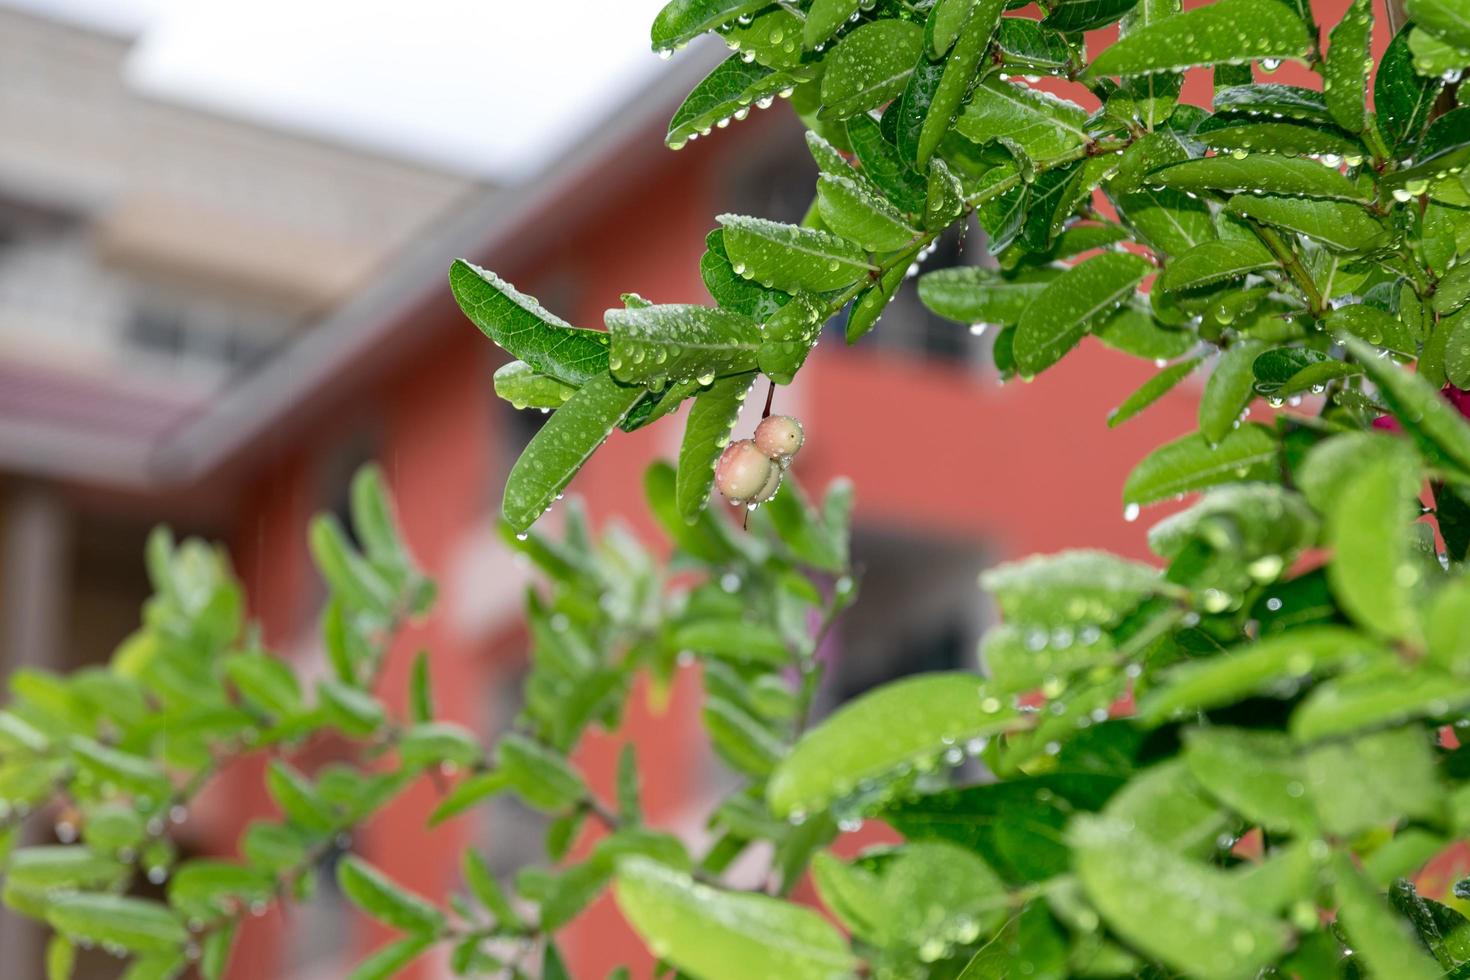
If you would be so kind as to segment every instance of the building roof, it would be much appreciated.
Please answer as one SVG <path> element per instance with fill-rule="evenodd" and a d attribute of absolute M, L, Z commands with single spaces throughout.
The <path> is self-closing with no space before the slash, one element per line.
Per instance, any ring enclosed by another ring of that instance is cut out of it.
<path fill-rule="evenodd" d="M 59 379 L 39 397 L 40 408 L 12 411 L 8 401 L 0 400 L 0 470 L 135 492 L 182 489 L 209 479 L 264 446 L 272 434 L 314 414 L 375 377 L 446 326 L 430 316 L 417 321 L 415 316 L 446 297 L 448 261 L 461 255 L 492 265 L 554 233 L 538 219 L 594 184 L 601 196 L 613 195 L 664 149 L 661 138 L 668 119 L 691 86 L 717 63 L 723 52 L 719 44 L 693 45 L 667 73 L 575 146 L 540 178 L 526 185 L 486 190 L 410 247 L 355 295 L 295 338 L 254 371 L 242 376 L 194 411 L 171 409 L 166 397 L 131 399 L 112 393 L 81 398 L 81 405 L 65 408 L 78 394 Z"/>

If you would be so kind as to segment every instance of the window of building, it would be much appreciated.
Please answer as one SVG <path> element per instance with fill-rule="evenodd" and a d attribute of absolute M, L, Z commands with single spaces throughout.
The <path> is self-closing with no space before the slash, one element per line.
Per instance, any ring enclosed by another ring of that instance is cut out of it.
<path fill-rule="evenodd" d="M 946 670 L 975 670 L 977 643 L 986 623 L 986 603 L 975 582 L 986 561 L 983 550 L 975 543 L 935 538 L 908 530 L 859 528 L 853 536 L 853 562 L 861 577 L 861 600 L 840 617 L 831 647 L 824 653 L 831 658 L 817 708 L 821 714 L 879 685 L 910 674 Z"/>

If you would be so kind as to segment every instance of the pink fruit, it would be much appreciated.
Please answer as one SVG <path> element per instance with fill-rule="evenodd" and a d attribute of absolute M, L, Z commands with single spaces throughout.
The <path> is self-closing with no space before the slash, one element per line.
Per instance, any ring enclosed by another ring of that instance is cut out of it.
<path fill-rule="evenodd" d="M 804 441 L 804 434 L 802 426 L 798 420 L 792 417 L 783 415 L 766 417 L 758 426 L 754 435 L 754 443 L 762 453 L 771 458 L 780 461 L 788 460 L 799 451 Z"/>
<path fill-rule="evenodd" d="M 719 492 L 734 503 L 743 503 L 752 500 L 765 490 L 775 470 L 779 486 L 779 467 L 757 447 L 754 441 L 747 439 L 733 442 L 723 451 L 715 467 L 715 485 Z"/>

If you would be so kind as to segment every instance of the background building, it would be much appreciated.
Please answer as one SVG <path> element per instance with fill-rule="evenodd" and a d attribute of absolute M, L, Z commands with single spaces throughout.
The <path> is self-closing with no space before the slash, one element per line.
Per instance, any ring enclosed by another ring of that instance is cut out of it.
<path fill-rule="evenodd" d="M 624 290 L 661 302 L 707 302 L 697 265 L 714 214 L 731 210 L 796 221 L 808 203 L 814 172 L 788 109 L 780 105 L 673 155 L 660 144 L 667 116 L 720 52 L 692 48 L 646 91 L 534 180 L 508 189 L 472 188 L 466 180 L 141 99 L 118 83 L 124 40 L 0 12 L 0 198 L 5 202 L 0 249 L 0 657 L 0 673 L 29 662 L 67 668 L 101 660 L 134 623 L 143 594 L 141 537 L 156 520 L 227 542 L 269 643 L 312 672 L 321 661 L 315 629 L 320 590 L 311 572 L 303 535 L 312 512 L 343 507 L 348 475 L 368 458 L 385 464 L 411 547 L 442 588 L 437 613 L 402 637 L 383 684 L 389 704 L 402 704 L 410 653 L 431 649 L 441 711 L 489 735 L 512 719 L 523 658 L 518 613 L 525 575 L 493 532 L 504 475 L 542 417 L 496 401 L 489 378 L 503 358 L 455 309 L 444 275 L 455 256 L 494 268 L 572 322 L 595 327 Z M 1193 428 L 1195 391 L 1185 386 L 1116 431 L 1104 419 L 1153 369 L 1088 342 L 1034 384 L 998 386 L 985 337 L 928 316 L 908 291 L 857 348 L 829 337 L 775 407 L 802 417 L 810 439 L 794 474 L 813 490 L 842 473 L 857 483 L 855 557 L 865 571 L 862 601 L 838 626 L 841 657 L 822 700 L 828 705 L 905 672 L 969 665 L 990 611 L 974 575 L 994 561 L 1071 546 L 1145 555 L 1143 526 L 1122 521 L 1121 484 L 1132 465 L 1158 443 Z M 436 897 L 456 887 L 458 850 L 475 842 L 509 868 L 533 853 L 530 818 L 512 804 L 459 818 L 427 837 L 421 829 L 437 790 L 418 784 L 353 844 L 407 886 Z M 683 683 L 662 717 L 634 709 L 622 733 L 591 738 L 580 754 L 595 786 L 607 791 L 620 742 L 639 742 L 652 823 L 693 835 L 716 784 L 712 758 L 698 731 L 698 685 Z M 333 900 L 328 884 L 317 906 L 251 921 L 240 942 L 235 977 L 333 977 L 384 936 Z M 650 459 L 675 453 L 682 428 L 672 421 L 613 438 L 572 485 L 600 520 L 619 514 L 649 541 L 658 536 L 643 507 L 641 473 Z M 252 758 L 221 777 L 183 830 L 194 851 L 228 853 L 248 820 L 272 813 Z M 606 899 L 576 924 L 568 949 L 575 976 L 602 977 L 611 963 L 644 956 Z M 949 261 L 984 262 L 983 240 L 948 241 Z M 0 976 L 35 977 L 7 936 Z M 1343 3 L 1327 0 L 1319 14 L 1332 23 Z"/>

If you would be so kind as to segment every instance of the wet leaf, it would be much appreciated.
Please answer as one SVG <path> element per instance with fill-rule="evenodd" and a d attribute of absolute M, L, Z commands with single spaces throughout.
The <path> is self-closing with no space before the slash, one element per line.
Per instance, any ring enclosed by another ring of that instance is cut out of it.
<path fill-rule="evenodd" d="M 1089 138 L 1085 128 L 1087 113 L 1080 106 L 1024 85 L 990 78 L 977 85 L 955 124 L 956 131 L 976 142 L 987 143 L 1003 137 L 1017 145 L 1034 161 L 1041 162 L 1054 160 L 1083 145 Z"/>
<path fill-rule="evenodd" d="M 1368 90 L 1368 71 L 1372 61 L 1371 49 L 1373 9 L 1370 0 L 1354 0 L 1332 31 L 1323 72 L 1324 94 L 1328 109 L 1337 123 L 1353 134 L 1362 132 L 1366 124 L 1366 106 Z"/>
<path fill-rule="evenodd" d="M 755 368 L 762 335 L 758 324 L 739 314 L 702 306 L 675 304 L 625 309 L 609 309 L 604 318 L 612 339 L 610 366 L 617 381 L 629 385 L 648 385 L 658 388 L 671 379 L 677 381 L 698 378 L 706 383 L 714 377 L 747 372 Z"/>
<path fill-rule="evenodd" d="M 517 460 L 508 476 L 502 504 L 502 515 L 515 531 L 524 532 L 548 509 L 586 461 L 642 396 L 643 388 L 619 386 L 609 375 L 604 374 L 588 382 L 554 414 L 536 434 Z"/>
<path fill-rule="evenodd" d="M 724 243 L 735 273 L 776 288 L 791 291 L 804 289 L 819 292 L 847 287 L 869 273 L 873 268 L 857 245 L 830 233 L 751 217 L 723 215 L 718 218 L 724 229 Z"/>
<path fill-rule="evenodd" d="M 1122 253 L 1107 253 L 1084 261 L 1053 280 L 1027 309 L 1018 322 L 1014 348 L 1017 368 L 1023 376 L 1031 376 L 1052 365 L 1078 343 L 1092 325 L 1111 314 L 1132 296 L 1137 286 L 1153 269 L 1152 265 L 1138 256 Z"/>
<path fill-rule="evenodd" d="M 1182 857 L 1156 843 L 1121 819 L 1085 815 L 1073 823 L 1069 835 L 1076 857 L 1077 872 L 1089 896 L 1111 928 L 1135 946 L 1184 972 L 1211 980 L 1235 980 L 1253 975 L 1285 949 L 1290 934 L 1285 925 L 1235 896 L 1219 882 L 1222 873 Z"/>
<path fill-rule="evenodd" d="M 651 45 L 656 50 L 669 50 L 683 45 L 704 32 L 712 30 L 743 15 L 750 14 L 768 5 L 769 0 L 673 0 L 666 4 L 654 20 L 651 30 Z"/>
<path fill-rule="evenodd" d="M 820 178 L 817 185 L 819 211 L 827 228 L 850 241 L 859 243 L 868 251 L 891 251 L 907 247 L 919 233 L 909 226 L 902 215 L 885 199 L 873 193 L 857 181 L 843 177 L 826 175 Z"/>
<path fill-rule="evenodd" d="M 1379 127 L 1391 148 L 1401 153 L 1418 141 L 1428 125 L 1433 107 L 1445 83 L 1440 76 L 1425 77 L 1416 72 L 1409 43 L 1410 28 L 1406 27 L 1392 39 L 1380 62 L 1374 82 L 1374 103 Z"/>
<path fill-rule="evenodd" d="M 693 89 L 671 119 L 664 142 L 672 148 L 682 148 L 691 138 L 709 133 L 711 129 L 749 111 L 752 104 L 764 99 L 769 99 L 807 79 L 809 73 L 798 70 L 776 71 L 756 62 L 747 62 L 739 55 L 733 55 L 717 67 Z"/>
<path fill-rule="evenodd" d="M 1199 424 L 1201 434 L 1210 445 L 1218 444 L 1230 434 L 1236 426 L 1244 409 L 1248 406 L 1254 396 L 1254 376 L 1251 365 L 1267 345 L 1259 341 L 1244 339 L 1235 342 L 1222 354 L 1205 386 L 1199 408 Z"/>
<path fill-rule="evenodd" d="M 1266 248 L 1255 241 L 1246 239 L 1206 241 L 1179 255 L 1167 264 L 1155 283 L 1155 288 L 1164 294 L 1211 285 L 1276 266 L 1276 260 Z"/>
<path fill-rule="evenodd" d="M 1136 390 L 1116 409 L 1108 417 L 1109 428 L 1120 425 L 1137 415 L 1167 394 L 1197 369 L 1202 361 L 1200 356 L 1165 367 Z"/>
<path fill-rule="evenodd" d="M 859 10 L 861 0 L 813 0 L 807 14 L 803 34 L 804 47 L 810 49 L 827 40 L 848 22 L 849 18 Z"/>
<path fill-rule="evenodd" d="M 619 863 L 614 891 L 619 908 L 657 956 L 704 980 L 744 980 L 752 976 L 778 976 L 792 980 L 836 980 L 850 975 L 854 964 L 844 937 L 817 912 L 763 895 L 722 891 L 699 884 L 686 875 L 644 858 L 629 858 Z"/>
<path fill-rule="evenodd" d="M 1359 205 L 1340 201 L 1246 195 L 1236 195 L 1226 204 L 1230 212 L 1312 238 L 1336 250 L 1348 252 L 1363 252 L 1370 251 L 1386 243 L 1389 236 L 1384 227 Z"/>
<path fill-rule="evenodd" d="M 1366 200 L 1366 195 L 1338 171 L 1309 159 L 1258 154 L 1239 159 L 1227 155 L 1183 161 L 1155 171 L 1146 180 L 1187 192 L 1213 191 L 1234 194 L 1247 193 L 1358 201 Z"/>
<path fill-rule="evenodd" d="M 540 303 L 489 271 L 457 259 L 450 269 L 450 283 L 455 297 L 464 313 L 484 334 L 514 357 L 529 364 L 537 371 L 577 387 L 606 370 L 608 359 L 608 336 L 599 331 L 573 327 L 547 311 Z"/>
<path fill-rule="evenodd" d="M 860 26 L 843 37 L 827 56 L 821 81 L 822 115 L 833 118 L 846 118 L 882 105 L 901 94 L 923 51 L 923 29 L 918 25 L 899 20 L 881 20 Z"/>
<path fill-rule="evenodd" d="M 782 818 L 818 811 L 860 790 L 865 781 L 878 781 L 905 767 L 931 763 L 950 747 L 995 734 L 1015 723 L 1016 711 L 987 693 L 984 681 L 973 675 L 958 673 L 933 673 L 907 678 L 877 689 L 843 706 L 801 738 L 773 774 L 766 790 L 771 812 Z"/>
<path fill-rule="evenodd" d="M 1098 54 L 1087 72 L 1092 77 L 1181 70 L 1199 65 L 1243 62 L 1265 59 L 1304 58 L 1311 45 L 1305 25 L 1293 9 L 1275 0 L 1218 0 L 1135 31 Z"/>

